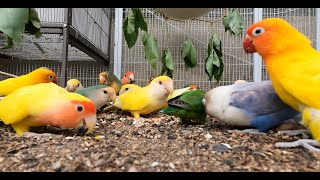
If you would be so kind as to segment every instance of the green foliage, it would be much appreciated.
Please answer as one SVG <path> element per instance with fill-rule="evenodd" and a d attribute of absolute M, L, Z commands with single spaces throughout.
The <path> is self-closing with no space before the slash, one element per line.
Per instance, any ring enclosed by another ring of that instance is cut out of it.
<path fill-rule="evenodd" d="M 129 49 L 133 47 L 135 44 L 137 40 L 139 32 L 139 28 L 144 31 L 147 32 L 148 30 L 147 25 L 141 12 L 140 9 L 136 8 L 131 8 L 129 12 L 128 16 L 125 20 L 123 24 L 123 30 L 125 38 L 126 41 L 129 48 Z"/>
<path fill-rule="evenodd" d="M 243 21 L 239 13 L 235 9 L 231 9 L 226 16 L 224 16 L 223 20 L 223 24 L 225 27 L 225 32 L 228 31 L 230 31 L 231 34 L 238 35 L 242 35 L 243 31 Z"/>
<path fill-rule="evenodd" d="M 222 75 L 224 66 L 222 56 L 221 41 L 216 35 L 212 35 L 212 36 L 209 41 L 208 48 L 208 55 L 205 62 L 205 71 L 208 76 L 211 82 L 213 75 L 217 81 L 219 81 Z"/>
<path fill-rule="evenodd" d="M 196 66 L 197 64 L 197 56 L 196 51 L 191 41 L 189 40 L 185 41 L 182 45 L 181 52 L 181 54 L 186 66 L 190 68 L 192 68 Z"/>
<path fill-rule="evenodd" d="M 22 34 L 24 33 L 28 33 L 32 35 L 35 35 L 37 38 L 41 36 L 40 27 L 40 20 L 36 11 L 34 8 L 0 8 L 0 31 L 4 33 L 6 35 L 7 39 L 7 45 L 1 49 L 11 48 L 13 46 L 13 42 L 20 43 L 22 39 Z"/>
<path fill-rule="evenodd" d="M 156 63 L 159 57 L 158 49 L 157 45 L 157 41 L 155 37 L 151 34 L 149 34 L 146 32 L 145 32 L 142 38 L 143 44 L 144 45 L 145 57 L 149 62 L 151 66 L 155 69 L 156 67 Z"/>
<path fill-rule="evenodd" d="M 162 58 L 162 66 L 161 75 L 165 75 L 163 74 L 167 73 L 165 74 L 171 78 L 173 77 L 173 67 L 174 69 L 173 63 L 173 59 L 170 51 L 169 48 L 167 48 L 163 51 Z"/>

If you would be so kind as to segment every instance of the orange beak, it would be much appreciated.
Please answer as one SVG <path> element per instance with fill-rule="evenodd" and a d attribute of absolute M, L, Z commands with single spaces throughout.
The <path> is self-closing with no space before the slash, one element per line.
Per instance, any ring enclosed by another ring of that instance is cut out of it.
<path fill-rule="evenodd" d="M 257 52 L 253 43 L 252 38 L 248 35 L 246 35 L 243 42 L 243 47 L 245 52 L 248 53 L 253 53 Z"/>
<path fill-rule="evenodd" d="M 105 84 L 106 80 L 107 79 L 103 76 L 99 76 L 99 80 L 100 84 L 103 84 L 101 85 Z"/>

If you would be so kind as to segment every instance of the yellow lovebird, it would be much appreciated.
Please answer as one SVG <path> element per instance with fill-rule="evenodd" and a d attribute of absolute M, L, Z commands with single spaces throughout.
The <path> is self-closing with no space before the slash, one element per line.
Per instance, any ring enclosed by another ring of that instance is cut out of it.
<path fill-rule="evenodd" d="M 286 21 L 279 18 L 269 18 L 258 22 L 249 27 L 243 43 L 244 50 L 248 53 L 252 53 L 256 52 L 262 57 L 264 61 L 273 86 L 276 92 L 283 101 L 298 111 L 303 113 L 303 122 L 309 129 L 314 139 L 320 142 L 320 58 L 320 53 L 312 47 L 311 41 L 304 35 Z"/>
<path fill-rule="evenodd" d="M 120 88 L 119 95 L 120 95 L 126 92 L 136 89 L 141 88 L 139 85 L 133 84 L 124 84 L 123 86 L 122 84 L 121 90 Z"/>
<path fill-rule="evenodd" d="M 78 90 L 84 89 L 84 88 L 81 83 L 78 79 L 71 79 L 67 81 L 67 85 L 66 85 L 65 89 L 70 92 L 74 92 Z"/>
<path fill-rule="evenodd" d="M 79 128 L 82 132 L 82 134 L 88 133 L 93 131 L 95 127 L 97 118 L 96 117 L 96 110 L 94 105 L 91 100 L 81 95 L 66 90 L 53 83 L 41 83 L 35 85 L 24 87 L 17 90 L 10 94 L 0 101 L 0 120 L 6 124 L 12 126 L 18 136 L 22 136 L 24 132 L 28 132 L 30 127 L 51 125 L 52 126 L 57 126 L 61 128 Z"/>
<path fill-rule="evenodd" d="M 41 67 L 43 68 L 39 68 L 25 75 L 20 76 L 15 78 L 9 78 L 0 82 L 0 96 L 5 96 L 22 87 L 33 85 L 41 83 L 47 83 L 52 82 L 57 83 L 57 77 L 55 73 L 47 68 Z"/>
<path fill-rule="evenodd" d="M 144 87 L 135 89 L 127 92 L 120 95 L 119 96 L 113 105 L 114 106 L 129 112 L 133 115 L 135 119 L 140 119 L 140 115 L 146 115 L 161 109 L 167 102 L 168 97 L 173 91 L 173 81 L 170 77 L 166 76 L 159 76 L 151 81 L 150 84 Z"/>

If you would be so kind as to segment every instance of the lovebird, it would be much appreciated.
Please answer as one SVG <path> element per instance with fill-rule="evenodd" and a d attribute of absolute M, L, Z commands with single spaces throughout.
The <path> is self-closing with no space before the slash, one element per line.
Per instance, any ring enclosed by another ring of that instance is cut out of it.
<path fill-rule="evenodd" d="M 99 83 L 102 85 L 108 85 L 108 86 L 113 88 L 115 90 L 116 94 L 117 95 L 118 95 L 120 90 L 122 86 L 122 83 L 121 82 L 113 73 L 109 72 L 101 72 L 99 75 Z"/>
<path fill-rule="evenodd" d="M 299 113 L 281 100 L 273 88 L 271 81 L 261 81 L 259 82 L 247 82 L 237 83 L 230 85 L 217 87 L 205 93 L 203 102 L 204 104 L 206 113 L 210 116 L 218 119 L 228 124 L 235 126 L 248 126 L 253 127 L 261 132 L 266 132 L 272 128 L 281 124 L 285 121 L 296 117 Z"/>
<path fill-rule="evenodd" d="M 140 115 L 145 115 L 159 110 L 167 103 L 167 99 L 169 95 L 173 92 L 174 88 L 173 87 L 173 81 L 170 77 L 166 76 L 159 76 L 151 81 L 150 84 L 144 87 L 135 89 L 122 94 L 117 98 L 113 106 L 120 108 L 121 110 L 130 112 L 136 120 L 140 119 Z"/>
<path fill-rule="evenodd" d="M 311 41 L 304 35 L 286 21 L 280 18 L 267 18 L 255 23 L 248 28 L 243 43 L 244 52 L 253 53 L 257 52 L 262 58 L 265 63 L 268 74 L 275 90 L 281 99 L 297 111 L 302 112 L 302 120 L 304 125 L 309 128 L 314 139 L 320 141 L 320 66 L 320 53 L 312 47 Z"/>
<path fill-rule="evenodd" d="M 159 111 L 159 113 L 165 113 L 163 114 L 178 116 L 180 119 L 181 123 L 186 124 L 204 124 L 206 121 L 206 113 L 202 101 L 204 97 L 205 93 L 202 89 L 201 91 L 198 86 L 192 85 L 188 85 L 187 88 L 183 88 L 180 94 L 177 93 L 171 97 L 168 101 L 168 106 L 170 106 Z M 179 92 L 179 90 L 175 90 L 175 92 Z"/>
<path fill-rule="evenodd" d="M 66 91 L 65 89 L 53 83 L 39 83 L 41 84 L 32 85 L 20 88 L 3 98 L 0 102 L 0 120 L 6 124 L 11 125 L 18 136 L 22 136 L 24 132 L 28 132 L 31 127 L 51 125 L 52 126 L 56 126 L 62 128 L 79 128 L 83 134 L 92 132 L 95 128 L 97 119 L 95 106 L 91 100 L 83 96 L 76 93 Z"/>
<path fill-rule="evenodd" d="M 33 85 L 41 83 L 51 83 L 49 82 L 57 83 L 57 77 L 55 73 L 47 68 L 43 67 L 41 67 L 27 74 L 14 78 L 9 78 L 2 81 L 0 81 L 0 96 L 5 96 L 22 87 Z"/>
<path fill-rule="evenodd" d="M 132 84 L 135 83 L 134 77 L 134 73 L 132 72 L 126 72 L 122 78 L 121 81 L 122 85 L 128 84 Z"/>
<path fill-rule="evenodd" d="M 139 88 L 142 88 L 138 85 L 134 84 L 124 84 L 123 86 L 122 84 L 121 90 L 120 88 L 119 95 L 120 95 L 126 92 Z"/>
<path fill-rule="evenodd" d="M 71 79 L 67 81 L 67 85 L 66 85 L 65 89 L 70 92 L 75 92 L 76 90 L 80 90 L 84 88 L 81 83 L 78 79 Z"/>
<path fill-rule="evenodd" d="M 75 92 L 86 97 L 90 99 L 94 104 L 97 110 L 99 110 L 102 106 L 107 104 L 112 101 L 113 102 L 115 101 L 116 97 L 115 91 L 113 88 L 106 85 L 96 85 L 98 86 L 93 86 L 81 89 Z"/>

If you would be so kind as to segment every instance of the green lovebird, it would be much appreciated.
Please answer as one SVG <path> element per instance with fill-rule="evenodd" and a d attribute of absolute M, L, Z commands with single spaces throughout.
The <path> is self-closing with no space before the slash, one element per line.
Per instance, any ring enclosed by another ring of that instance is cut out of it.
<path fill-rule="evenodd" d="M 186 124 L 204 124 L 206 121 L 206 115 L 203 103 L 202 104 L 202 100 L 204 97 L 205 93 L 204 91 L 199 89 L 198 86 L 194 85 L 188 85 L 184 87 L 190 87 L 190 90 L 184 92 L 180 95 L 176 96 L 173 98 L 168 100 L 168 105 L 169 107 L 163 109 L 158 112 L 161 113 L 169 115 L 173 115 L 179 117 L 181 121 L 181 123 Z"/>
<path fill-rule="evenodd" d="M 77 93 L 90 99 L 94 104 L 96 108 L 96 110 L 99 110 L 102 106 L 107 104 L 112 101 L 113 102 L 115 101 L 116 97 L 115 91 L 113 88 L 106 85 L 96 85 L 98 86 L 93 86 L 81 89 L 76 91 L 75 93 Z"/>
<path fill-rule="evenodd" d="M 118 95 L 120 90 L 122 86 L 122 84 L 121 82 L 113 73 L 109 72 L 101 72 L 99 75 L 99 83 L 102 85 L 107 85 L 111 87 L 115 90 L 116 94 L 117 95 Z"/>

